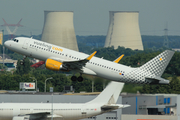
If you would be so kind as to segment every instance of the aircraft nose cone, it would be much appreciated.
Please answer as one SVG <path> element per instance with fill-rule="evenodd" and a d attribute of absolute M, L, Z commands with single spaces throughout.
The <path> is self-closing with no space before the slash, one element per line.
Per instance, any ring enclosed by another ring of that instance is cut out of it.
<path fill-rule="evenodd" d="M 6 47 L 7 46 L 7 42 L 8 41 L 4 42 L 4 46 Z"/>
<path fill-rule="evenodd" d="M 5 43 L 4 41 L 4 46 L 8 48 L 10 45 L 11 47 L 10 41 L 6 41 Z"/>

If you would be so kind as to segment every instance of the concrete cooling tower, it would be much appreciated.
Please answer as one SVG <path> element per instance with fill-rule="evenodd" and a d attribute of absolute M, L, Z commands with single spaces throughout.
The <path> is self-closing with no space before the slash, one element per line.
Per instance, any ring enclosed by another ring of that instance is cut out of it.
<path fill-rule="evenodd" d="M 105 47 L 115 46 L 113 47 L 116 49 L 119 47 L 117 46 L 122 46 L 126 48 L 130 48 L 134 50 L 136 49 L 141 50 L 143 50 L 143 46 L 140 32 L 138 19 L 139 15 L 139 12 L 124 12 L 114 11 L 110 11 L 110 20 L 109 27 L 105 43 Z"/>
<path fill-rule="evenodd" d="M 74 29 L 73 20 L 73 12 L 69 12 L 51 11 L 44 11 L 44 25 L 43 29 L 42 36 L 41 40 L 45 42 L 46 42 L 60 46 L 74 50 L 79 51 L 78 48 L 76 37 Z"/>

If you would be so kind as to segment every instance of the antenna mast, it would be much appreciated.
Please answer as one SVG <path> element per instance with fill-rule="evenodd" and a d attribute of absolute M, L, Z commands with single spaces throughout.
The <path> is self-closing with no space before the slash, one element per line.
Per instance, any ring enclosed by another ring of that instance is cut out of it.
<path fill-rule="evenodd" d="M 165 33 L 164 38 L 163 46 L 167 48 L 169 48 L 169 44 L 168 35 L 168 23 L 166 23 L 166 26 L 164 30 Z"/>

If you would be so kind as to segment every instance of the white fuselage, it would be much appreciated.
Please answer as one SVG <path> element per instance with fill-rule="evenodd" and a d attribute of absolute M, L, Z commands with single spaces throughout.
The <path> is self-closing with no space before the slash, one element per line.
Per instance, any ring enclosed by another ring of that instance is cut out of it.
<path fill-rule="evenodd" d="M 16 38 L 18 42 L 11 40 L 7 41 L 4 43 L 7 48 L 13 51 L 21 54 L 27 56 L 45 61 L 50 58 L 51 59 L 57 59 L 63 63 L 63 61 L 77 61 L 82 60 L 88 57 L 88 55 L 80 52 L 75 51 L 58 46 L 48 43 L 33 39 L 31 38 L 20 37 Z M 142 84 L 147 83 L 151 83 L 151 81 L 146 79 L 145 77 L 150 77 L 155 76 L 148 72 L 147 72 L 138 68 L 133 68 L 123 65 L 110 61 L 95 57 L 93 57 L 82 67 L 81 71 L 71 70 L 74 72 L 78 72 L 86 74 L 98 76 L 107 79 L 114 81 L 132 83 L 140 83 Z"/>
<path fill-rule="evenodd" d="M 32 114 L 35 113 L 46 113 L 44 112 L 50 113 L 47 117 L 51 117 L 51 113 L 58 116 L 61 118 L 61 117 L 65 120 L 81 119 L 84 118 L 90 117 L 103 113 L 101 110 L 100 105 L 94 104 L 89 105 L 83 104 L 74 104 L 68 103 L 70 104 L 52 103 L 54 104 L 50 103 L 0 103 L 0 120 L 12 120 L 12 119 L 14 116 L 27 115 L 27 117 L 30 117 L 26 114 L 31 114 L 31 116 L 32 118 L 33 116 Z M 33 117 L 37 117 L 42 117 L 37 115 Z"/>
<path fill-rule="evenodd" d="M 53 120 L 76 120 L 90 117 L 105 113 L 110 111 L 127 107 L 131 106 L 130 105 L 116 104 L 117 101 L 119 97 L 119 95 L 123 88 L 124 84 L 125 83 L 117 82 L 110 82 L 106 88 L 96 97 L 92 100 L 88 102 L 84 103 L 0 103 L 0 120 L 32 120 L 49 119 L 53 118 Z"/>

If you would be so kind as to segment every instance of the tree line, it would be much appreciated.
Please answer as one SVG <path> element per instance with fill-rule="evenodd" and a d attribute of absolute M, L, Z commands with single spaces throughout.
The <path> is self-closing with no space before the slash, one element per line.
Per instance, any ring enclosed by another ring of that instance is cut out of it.
<path fill-rule="evenodd" d="M 75 88 L 75 92 L 85 91 L 90 92 L 92 89 L 92 81 L 94 81 L 94 91 L 102 91 L 104 87 L 109 81 L 101 78 L 84 75 L 85 80 L 81 83 L 77 82 L 73 82 L 70 80 L 71 74 L 68 73 L 56 72 L 49 70 L 45 69 L 45 67 L 43 66 L 39 68 L 35 69 L 30 67 L 31 64 L 28 59 L 24 61 L 26 61 L 24 65 L 20 65 L 20 60 L 24 57 L 7 49 L 5 49 L 5 53 L 9 55 L 12 59 L 19 59 L 17 65 L 17 69 L 11 72 L 3 71 L 0 72 L 1 77 L 0 78 L 0 89 L 3 90 L 19 90 L 19 82 L 32 82 L 32 78 L 31 80 L 30 77 L 34 77 L 37 79 L 38 83 L 38 87 L 40 91 L 44 91 L 44 83 L 45 79 L 49 77 L 53 77 L 53 79 L 47 81 L 47 91 L 49 91 L 49 87 L 54 87 L 54 91 L 59 92 L 63 91 L 64 87 L 64 86 L 71 85 Z M 102 37 L 101 42 L 103 42 L 104 36 L 100 36 L 92 37 L 94 36 L 86 37 L 82 37 L 80 35 L 79 41 L 81 37 L 82 40 L 80 43 L 80 41 L 77 43 L 82 45 L 80 51 L 85 51 L 85 53 L 89 53 L 89 54 L 95 51 L 97 51 L 97 52 L 96 56 L 105 59 L 112 61 L 116 59 L 118 57 L 123 54 L 125 55 L 120 62 L 122 64 L 133 67 L 138 67 L 142 65 L 166 49 L 162 47 L 158 49 L 156 48 L 150 49 L 146 49 L 143 51 L 135 51 L 128 48 L 120 47 L 119 46 L 117 50 L 112 47 L 105 48 L 99 47 L 87 46 L 87 44 L 85 44 L 87 37 L 89 42 L 90 41 L 95 38 L 98 42 L 98 37 Z M 180 53 L 176 51 L 173 57 L 165 71 L 162 77 L 170 80 L 170 84 L 168 85 L 147 85 L 129 84 L 125 84 L 125 86 L 123 90 L 125 92 L 130 92 L 134 93 L 138 91 L 142 93 L 178 93 L 178 87 L 179 83 L 180 69 Z M 175 41 L 180 38 L 177 36 L 173 36 L 174 42 Z M 0 44 L 0 53 L 2 53 L 2 47 Z M 94 39 L 91 43 L 95 43 Z M 162 39 L 164 37 L 161 37 L 161 41 Z M 2 66 L 1 64 L 0 67 Z"/>

